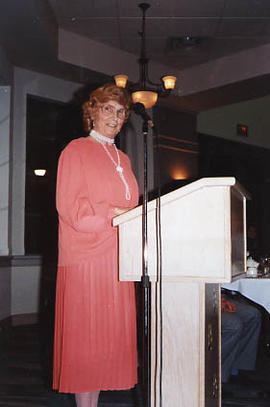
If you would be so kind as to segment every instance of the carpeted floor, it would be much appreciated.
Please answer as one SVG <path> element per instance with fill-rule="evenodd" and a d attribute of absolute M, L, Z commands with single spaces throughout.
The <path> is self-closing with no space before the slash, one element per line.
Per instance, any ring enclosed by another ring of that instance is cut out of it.
<path fill-rule="evenodd" d="M 0 407 L 75 407 L 75 403 L 72 395 L 63 394 L 59 394 L 51 390 L 50 381 L 50 373 L 51 367 L 48 346 L 44 347 L 44 333 L 40 330 L 38 325 L 29 325 L 27 326 L 20 326 L 12 328 L 10 334 L 4 338 L 0 335 Z M 261 346 L 258 358 L 257 369 L 245 379 L 241 381 L 237 380 L 231 381 L 224 390 L 224 395 L 221 407 L 270 407 L 270 353 L 266 347 Z M 129 391 L 109 392 L 102 392 L 99 401 L 99 407 L 137 407 L 141 406 L 141 395 L 138 387 Z"/>
<path fill-rule="evenodd" d="M 39 329 L 38 325 L 22 326 L 14 327 L 8 336 L 1 340 L 0 365 L 0 407 L 75 407 L 74 399 L 72 395 L 64 394 L 59 394 L 51 390 L 48 372 L 49 372 L 51 363 L 48 363 L 48 355 L 43 345 L 42 333 Z M 99 407 L 133 407 L 138 405 L 137 399 L 139 395 L 137 389 L 133 389 L 129 391 L 106 392 L 101 393 Z"/>
<path fill-rule="evenodd" d="M 223 394 L 222 407 L 270 407 L 270 353 L 268 348 L 262 342 L 259 347 L 256 370 L 253 372 L 242 372 L 246 374 L 242 377 L 231 377 L 230 382 L 223 387 Z"/>

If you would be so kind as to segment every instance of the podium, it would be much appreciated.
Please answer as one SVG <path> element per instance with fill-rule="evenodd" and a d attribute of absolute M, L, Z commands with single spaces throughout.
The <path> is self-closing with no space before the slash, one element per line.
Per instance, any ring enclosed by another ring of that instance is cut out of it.
<path fill-rule="evenodd" d="M 219 283 L 230 282 L 232 278 L 244 272 L 246 268 L 246 235 L 245 230 L 247 193 L 232 176 L 224 178 L 204 178 L 164 195 L 160 198 L 162 269 L 162 353 L 162 405 L 169 407 L 212 407 L 221 406 L 220 327 L 220 296 Z M 151 407 L 159 407 L 160 345 L 159 285 L 160 277 L 157 268 L 157 255 L 156 220 L 157 200 L 148 202 L 148 248 L 147 252 L 148 268 L 151 285 Z M 142 273 L 142 206 L 114 218 L 113 223 L 119 229 L 119 277 L 121 281 L 140 281 Z"/>

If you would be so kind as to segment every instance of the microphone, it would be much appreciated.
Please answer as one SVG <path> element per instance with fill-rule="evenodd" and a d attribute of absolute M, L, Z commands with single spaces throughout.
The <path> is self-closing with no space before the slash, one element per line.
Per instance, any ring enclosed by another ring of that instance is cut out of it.
<path fill-rule="evenodd" d="M 143 104 L 139 102 L 138 102 L 134 104 L 133 104 L 132 108 L 135 113 L 143 118 L 143 120 L 147 121 L 149 127 L 152 128 L 154 127 L 154 124 L 151 117 L 148 115 Z"/>

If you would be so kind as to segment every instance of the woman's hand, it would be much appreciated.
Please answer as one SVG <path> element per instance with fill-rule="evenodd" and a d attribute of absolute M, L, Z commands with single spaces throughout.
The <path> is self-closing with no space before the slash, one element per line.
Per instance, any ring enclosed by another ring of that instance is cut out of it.
<path fill-rule="evenodd" d="M 234 313 L 236 312 L 236 305 L 232 302 L 228 300 L 227 299 L 225 296 L 221 296 L 221 311 L 225 312 Z"/>
<path fill-rule="evenodd" d="M 128 211 L 130 209 L 126 208 L 122 208 L 117 207 L 113 208 L 114 214 L 114 216 L 117 216 L 122 214 Z"/>

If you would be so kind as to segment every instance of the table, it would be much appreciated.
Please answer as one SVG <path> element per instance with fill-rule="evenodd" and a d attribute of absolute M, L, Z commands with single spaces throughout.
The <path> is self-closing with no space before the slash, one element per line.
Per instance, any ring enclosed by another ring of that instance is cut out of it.
<path fill-rule="evenodd" d="M 232 282 L 233 283 L 222 284 L 221 287 L 228 290 L 235 291 L 240 293 L 251 300 L 262 306 L 270 313 L 270 278 L 252 278 L 244 276 L 239 279 Z"/>

